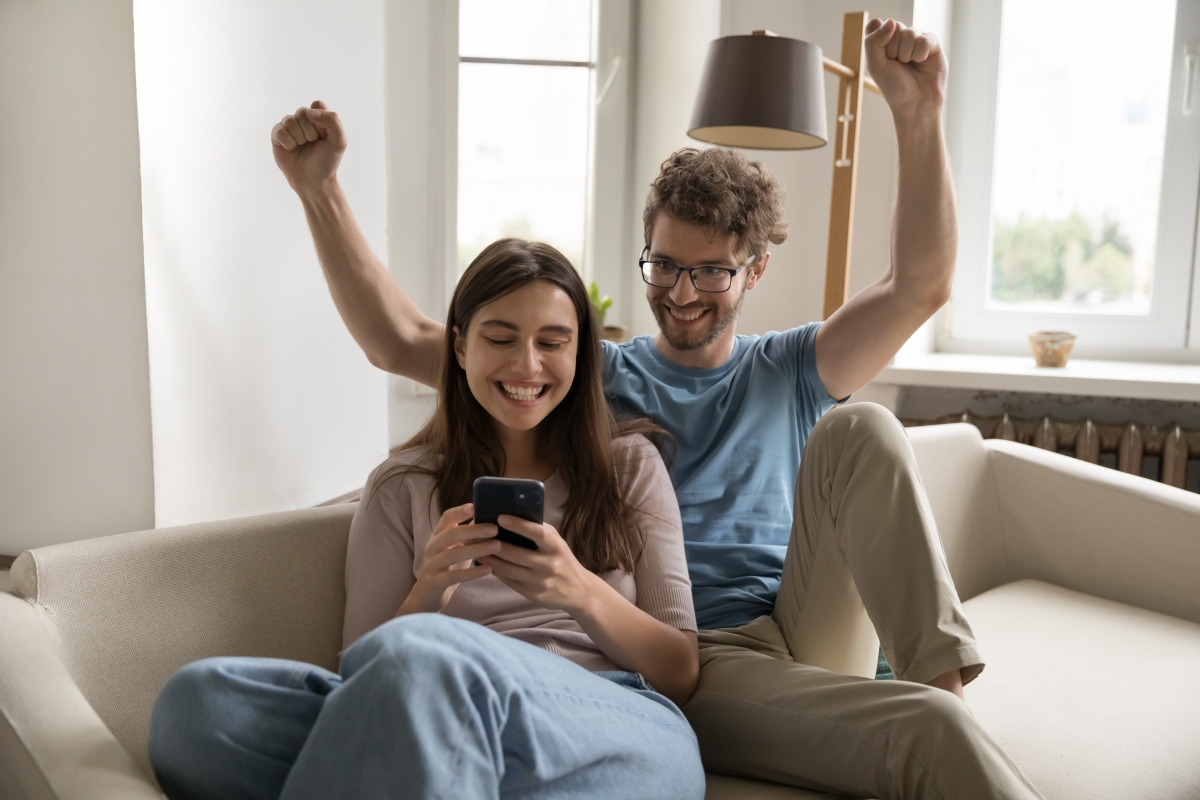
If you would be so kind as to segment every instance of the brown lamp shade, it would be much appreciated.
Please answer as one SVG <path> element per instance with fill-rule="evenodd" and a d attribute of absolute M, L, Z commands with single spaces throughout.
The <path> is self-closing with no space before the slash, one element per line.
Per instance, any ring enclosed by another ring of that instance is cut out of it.
<path fill-rule="evenodd" d="M 777 36 L 741 35 L 720 38 L 710 43 L 700 87 L 688 132 L 689 136 L 700 141 L 741 148 L 779 150 L 821 147 L 827 142 L 826 114 L 822 52 L 819 46 L 805 41 Z"/>

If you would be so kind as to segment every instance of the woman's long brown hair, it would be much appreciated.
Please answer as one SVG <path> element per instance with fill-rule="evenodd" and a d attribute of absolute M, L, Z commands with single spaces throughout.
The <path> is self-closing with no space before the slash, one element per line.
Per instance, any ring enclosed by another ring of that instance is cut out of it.
<path fill-rule="evenodd" d="M 582 279 L 567 259 L 550 245 L 510 238 L 493 242 L 478 255 L 460 279 L 451 301 L 445 332 L 445 356 L 437 409 L 429 423 L 399 450 L 422 447 L 441 457 L 436 468 L 398 468 L 397 473 L 414 469 L 433 475 L 443 509 L 471 502 L 474 479 L 485 476 L 503 476 L 506 457 L 491 416 L 472 395 L 465 372 L 454 356 L 455 326 L 464 337 L 475 313 L 483 306 L 515 290 L 542 280 L 564 290 L 574 305 L 578 321 L 577 358 L 573 384 L 561 402 L 537 427 L 539 453 L 554 464 L 569 493 L 560 531 L 581 564 L 596 574 L 619 568 L 632 572 L 642 551 L 643 539 L 632 510 L 622 497 L 614 465 L 612 440 L 626 434 L 642 434 L 661 446 L 667 434 L 645 418 L 617 422 L 606 402 L 602 387 L 598 325 Z M 379 478 L 377 485 L 393 472 Z"/>

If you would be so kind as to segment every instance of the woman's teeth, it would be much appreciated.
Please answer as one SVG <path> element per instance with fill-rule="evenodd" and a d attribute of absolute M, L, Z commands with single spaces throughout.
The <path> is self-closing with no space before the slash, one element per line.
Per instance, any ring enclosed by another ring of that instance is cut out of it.
<path fill-rule="evenodd" d="M 540 395 L 546 386 L 532 387 L 513 386 L 500 382 L 500 385 L 504 392 L 510 397 L 517 400 L 529 400 L 536 399 Z"/>
<path fill-rule="evenodd" d="M 697 319 L 704 313 L 704 309 L 700 309 L 690 312 L 683 312 L 683 311 L 668 307 L 668 309 L 672 317 L 681 321 L 691 321 Z"/>

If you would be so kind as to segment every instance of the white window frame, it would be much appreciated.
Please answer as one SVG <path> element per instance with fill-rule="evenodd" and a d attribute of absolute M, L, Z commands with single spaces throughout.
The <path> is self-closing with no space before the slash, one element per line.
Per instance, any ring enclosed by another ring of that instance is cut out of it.
<path fill-rule="evenodd" d="M 1000 0 L 959 0 L 954 5 L 950 79 L 946 126 L 958 196 L 960 240 L 953 300 L 945 311 L 937 336 L 937 350 L 949 352 L 1028 354 L 1027 333 L 1037 329 L 1074 329 L 1081 334 L 1075 353 L 1082 357 L 1146 360 L 1194 360 L 1200 357 L 1200 282 L 1196 277 L 1200 229 L 1196 215 L 1200 187 L 1200 108 L 1187 117 L 1181 113 L 1184 85 L 1184 48 L 1200 43 L 1200 0 L 1178 0 L 1164 159 L 1155 272 L 1150 312 L 1147 316 L 1011 310 L 986 307 L 986 291 L 991 259 L 993 154 L 1002 7 Z"/>
<path fill-rule="evenodd" d="M 633 126 L 635 114 L 635 63 L 637 9 L 634 0 L 595 0 L 598 15 L 595 27 L 594 60 L 597 64 L 593 95 L 593 119 L 585 257 L 582 271 L 586 282 L 596 281 L 604 294 L 613 296 L 618 302 L 609 313 L 608 324 L 629 324 L 629 303 L 621 302 L 635 266 L 628 253 L 637 246 L 630 238 L 631 198 L 638 194 L 633 191 L 635 140 Z M 640 209 L 641 196 L 635 199 Z"/>

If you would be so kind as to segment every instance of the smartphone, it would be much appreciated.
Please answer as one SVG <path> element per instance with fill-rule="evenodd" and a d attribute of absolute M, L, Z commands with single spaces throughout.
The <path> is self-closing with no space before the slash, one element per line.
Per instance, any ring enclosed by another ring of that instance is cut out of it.
<path fill-rule="evenodd" d="M 498 524 L 498 516 L 505 514 L 541 524 L 543 520 L 545 487 L 542 482 L 534 480 L 490 477 L 480 477 L 473 483 L 474 522 Z M 527 537 L 499 526 L 497 538 L 501 541 L 532 550 L 538 549 L 536 543 Z"/>

